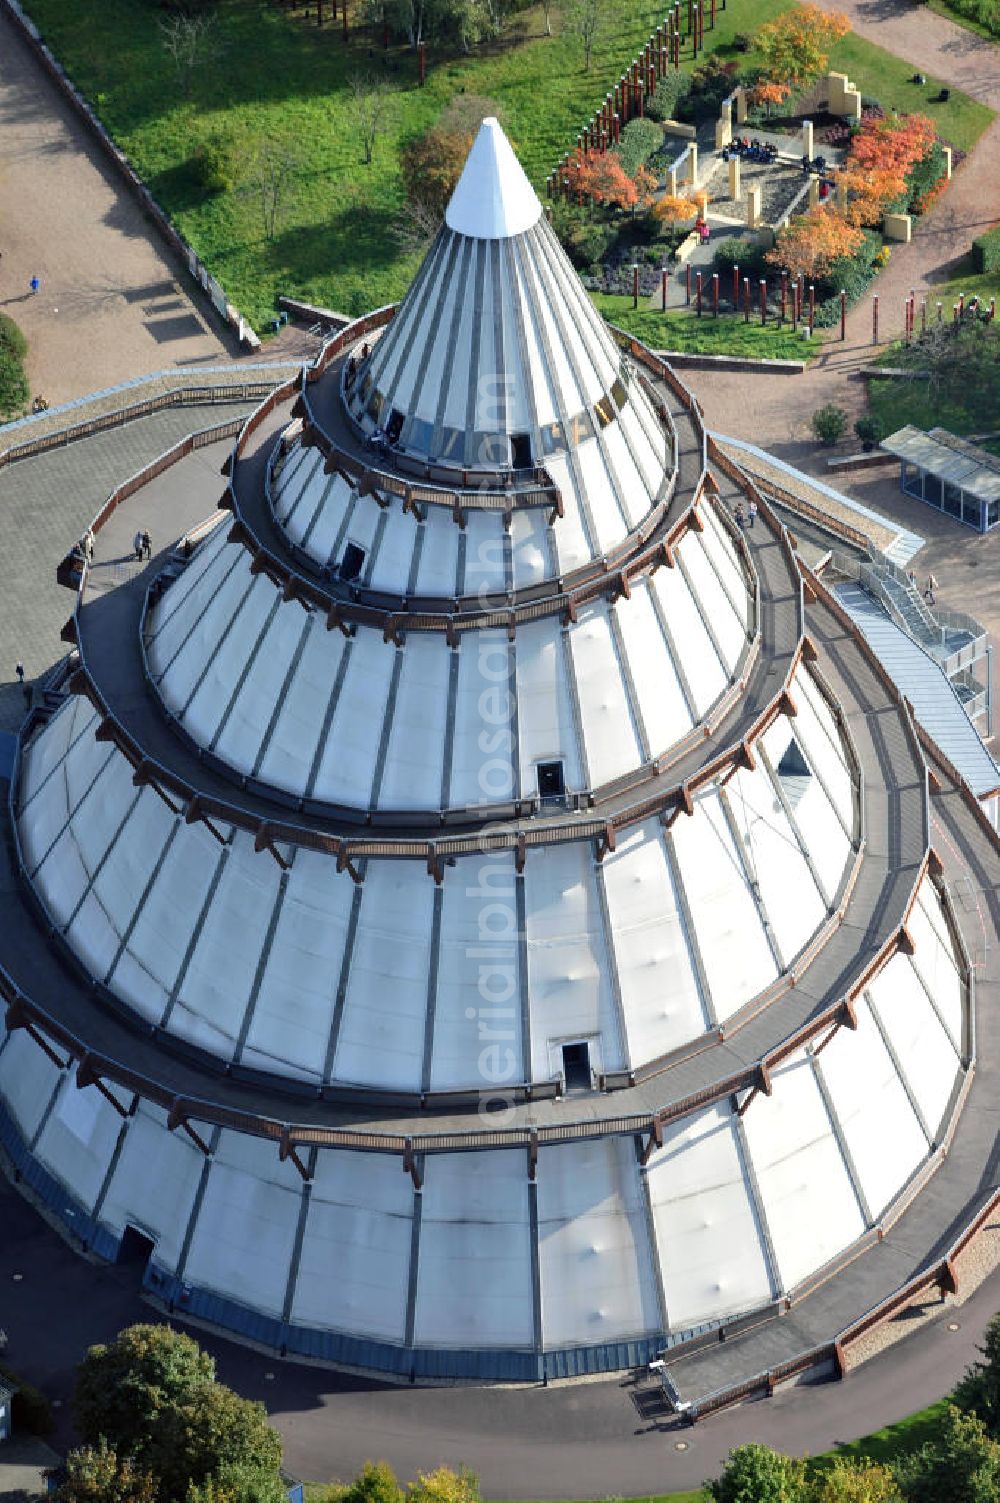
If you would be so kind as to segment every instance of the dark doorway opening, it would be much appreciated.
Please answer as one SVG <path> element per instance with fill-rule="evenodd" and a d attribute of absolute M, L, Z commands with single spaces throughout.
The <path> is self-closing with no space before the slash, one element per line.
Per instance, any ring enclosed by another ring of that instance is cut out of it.
<path fill-rule="evenodd" d="M 565 791 L 564 765 L 562 761 L 552 761 L 538 764 L 537 775 L 539 796 L 544 800 L 564 797 Z"/>
<path fill-rule="evenodd" d="M 518 433 L 511 436 L 512 465 L 516 469 L 530 469 L 532 464 L 531 443 L 530 435 L 526 433 Z"/>
<path fill-rule="evenodd" d="M 154 1242 L 150 1237 L 131 1224 L 127 1224 L 120 1244 L 117 1260 L 118 1265 L 135 1269 L 139 1273 L 143 1272 L 154 1251 Z"/>
<path fill-rule="evenodd" d="M 346 546 L 339 570 L 341 579 L 345 581 L 355 580 L 359 577 L 364 566 L 366 556 L 365 549 L 349 541 Z"/>
<path fill-rule="evenodd" d="M 589 1049 L 589 1044 L 585 1042 L 576 1042 L 562 1045 L 563 1071 L 566 1091 L 591 1090 L 592 1084 Z"/>

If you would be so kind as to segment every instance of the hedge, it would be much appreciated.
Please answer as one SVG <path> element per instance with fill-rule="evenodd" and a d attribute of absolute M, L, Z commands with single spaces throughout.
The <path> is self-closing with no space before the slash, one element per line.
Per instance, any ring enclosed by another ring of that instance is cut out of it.
<path fill-rule="evenodd" d="M 17 324 L 8 315 L 0 314 L 0 416 L 7 418 L 22 415 L 27 405 L 29 394 L 29 386 L 23 362 L 27 351 L 27 341 Z"/>
<path fill-rule="evenodd" d="M 987 273 L 1000 271 L 1000 224 L 973 241 L 972 250 L 973 259 L 976 270 L 980 273 Z"/>
<path fill-rule="evenodd" d="M 640 167 L 644 165 L 651 155 L 663 145 L 664 138 L 662 128 L 654 121 L 643 117 L 634 119 L 625 126 L 621 133 L 620 142 L 616 149 L 623 169 L 630 177 L 634 177 Z"/>

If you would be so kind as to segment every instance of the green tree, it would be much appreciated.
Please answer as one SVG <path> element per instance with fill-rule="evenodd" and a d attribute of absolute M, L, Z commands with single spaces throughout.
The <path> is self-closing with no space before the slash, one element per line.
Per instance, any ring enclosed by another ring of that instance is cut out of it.
<path fill-rule="evenodd" d="M 818 441 L 824 445 L 831 446 L 835 444 L 843 437 L 847 427 L 847 412 L 834 404 L 826 404 L 814 412 L 811 421 L 813 431 Z"/>
<path fill-rule="evenodd" d="M 409 1484 L 406 1491 L 407 1503 L 481 1503 L 478 1477 L 463 1465 L 456 1471 L 446 1466 L 441 1466 L 429 1473 L 418 1473 L 417 1480 Z"/>
<path fill-rule="evenodd" d="M 563 13 L 563 26 L 565 31 L 577 37 L 580 43 L 583 55 L 584 71 L 589 74 L 594 48 L 603 30 L 604 16 L 604 8 L 602 0 L 568 0 Z"/>
<path fill-rule="evenodd" d="M 102 1436 L 124 1454 L 140 1455 L 162 1413 L 187 1403 L 215 1379 L 215 1364 L 192 1338 L 165 1325 L 139 1324 L 123 1330 L 112 1344 L 92 1346 L 77 1371 L 73 1408 L 77 1427 L 85 1442 L 96 1447 Z"/>
<path fill-rule="evenodd" d="M 805 1467 L 802 1461 L 784 1455 L 762 1444 L 748 1444 L 732 1449 L 722 1474 L 705 1485 L 715 1503 L 798 1503 L 805 1498 Z"/>
<path fill-rule="evenodd" d="M 828 1469 L 813 1479 L 806 1492 L 807 1503 L 904 1503 L 892 1470 L 887 1466 L 866 1460 L 856 1461 L 838 1457 Z"/>
<path fill-rule="evenodd" d="M 1000 1314 L 993 1317 L 986 1329 L 984 1344 L 977 1348 L 982 1359 L 970 1367 L 954 1391 L 954 1401 L 961 1410 L 975 1414 L 983 1423 L 989 1434 L 995 1439 L 1000 1439 Z"/>
<path fill-rule="evenodd" d="M 223 1466 L 217 1474 L 189 1484 L 184 1503 L 287 1503 L 287 1488 L 279 1472 L 264 1470 L 250 1466 Z"/>
<path fill-rule="evenodd" d="M 156 1484 L 151 1474 L 140 1469 L 130 1457 L 120 1457 L 103 1439 L 97 1447 L 83 1447 L 71 1451 L 66 1458 L 66 1475 L 55 1495 L 56 1503 L 155 1503 L 157 1492 Z"/>
<path fill-rule="evenodd" d="M 403 1503 L 403 1491 L 389 1463 L 367 1461 L 361 1471 L 351 1484 L 346 1487 L 340 1496 L 339 1503 Z"/>
<path fill-rule="evenodd" d="M 996 1503 L 1000 1495 L 1000 1445 L 990 1438 L 981 1420 L 975 1414 L 966 1414 L 949 1403 L 934 1437 L 913 1454 L 897 1463 L 895 1469 L 898 1483 L 906 1503 Z"/>

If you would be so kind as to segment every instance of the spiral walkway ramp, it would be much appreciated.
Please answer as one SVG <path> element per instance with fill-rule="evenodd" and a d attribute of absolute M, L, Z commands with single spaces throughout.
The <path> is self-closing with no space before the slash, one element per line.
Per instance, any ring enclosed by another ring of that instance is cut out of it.
<path fill-rule="evenodd" d="M 437 238 L 403 303 L 355 322 L 253 413 L 214 478 L 204 450 L 167 467 L 95 519 L 96 557 L 82 564 L 61 689 L 25 723 L 9 791 L 0 948 L 0 1137 L 19 1174 L 86 1247 L 109 1259 L 138 1236 L 149 1251 L 144 1287 L 162 1303 L 281 1351 L 402 1378 L 533 1380 L 613 1370 L 665 1355 L 680 1402 L 695 1402 L 837 1332 L 889 1293 L 994 1193 L 996 835 L 837 602 L 804 568 L 766 498 L 706 435 L 697 405 L 666 364 L 598 319 L 496 121 L 484 122 Z M 135 531 L 165 535 L 175 540 L 148 563 L 129 559 Z M 759 507 L 750 529 L 732 519 L 739 499 Z"/>

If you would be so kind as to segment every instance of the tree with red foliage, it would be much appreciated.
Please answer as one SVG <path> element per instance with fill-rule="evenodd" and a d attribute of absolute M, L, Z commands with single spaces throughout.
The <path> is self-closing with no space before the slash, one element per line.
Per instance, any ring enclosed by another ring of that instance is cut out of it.
<path fill-rule="evenodd" d="M 806 214 L 792 219 L 778 234 L 775 246 L 765 254 L 768 264 L 788 270 L 793 278 L 802 275 L 810 282 L 816 281 L 826 273 L 835 260 L 854 255 L 862 243 L 863 231 L 848 222 L 835 207 L 817 205 Z"/>

